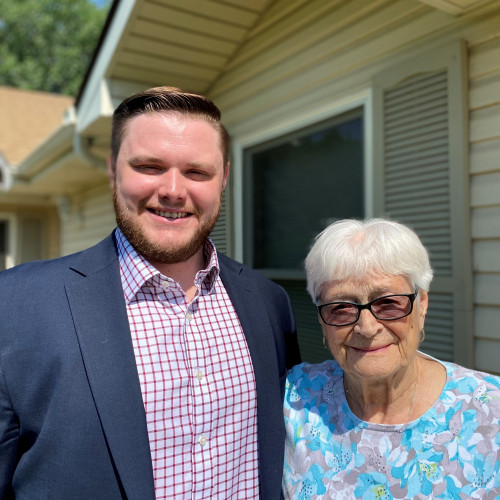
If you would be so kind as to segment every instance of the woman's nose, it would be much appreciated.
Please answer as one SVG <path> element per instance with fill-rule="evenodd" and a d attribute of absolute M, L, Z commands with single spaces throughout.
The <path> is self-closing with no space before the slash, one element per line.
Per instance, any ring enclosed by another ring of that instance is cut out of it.
<path fill-rule="evenodd" d="M 379 320 L 377 320 L 369 309 L 364 309 L 360 311 L 360 315 L 356 323 L 354 328 L 356 332 L 362 335 L 369 337 L 374 336 L 382 330 L 383 326 Z"/>

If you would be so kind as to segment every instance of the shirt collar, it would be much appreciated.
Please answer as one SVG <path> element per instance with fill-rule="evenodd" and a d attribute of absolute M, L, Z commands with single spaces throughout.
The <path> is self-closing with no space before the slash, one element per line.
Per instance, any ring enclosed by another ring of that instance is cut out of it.
<path fill-rule="evenodd" d="M 123 289 L 126 302 L 130 303 L 144 284 L 156 276 L 159 276 L 161 280 L 169 277 L 164 276 L 140 254 L 133 247 L 118 227 L 115 234 L 117 245 Z M 209 237 L 204 245 L 203 252 L 205 260 L 208 264 L 205 268 L 197 272 L 194 282 L 199 289 L 201 294 L 213 293 L 215 283 L 219 275 L 220 270 L 215 246 Z"/>

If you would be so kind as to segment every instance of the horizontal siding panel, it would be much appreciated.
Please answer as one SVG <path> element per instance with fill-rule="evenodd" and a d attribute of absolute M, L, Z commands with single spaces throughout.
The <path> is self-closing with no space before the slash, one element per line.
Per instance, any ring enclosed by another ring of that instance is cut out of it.
<path fill-rule="evenodd" d="M 251 39 L 255 39 L 261 32 L 270 30 L 268 29 L 274 27 L 281 21 L 292 15 L 296 11 L 302 8 L 303 5 L 312 3 L 308 0 L 279 0 L 277 1 L 271 1 L 269 6 L 262 17 L 250 32 L 249 37 Z M 344 0 L 330 0 L 330 7 L 334 7 Z"/>
<path fill-rule="evenodd" d="M 477 339 L 475 345 L 475 368 L 479 370 L 488 372 L 489 373 L 500 374 L 500 341 L 496 341 Z"/>
<path fill-rule="evenodd" d="M 171 45 L 179 45 L 197 50 L 201 47 L 203 51 L 207 51 L 224 56 L 230 56 L 238 46 L 238 42 L 216 38 L 212 36 L 187 31 L 170 26 L 166 26 L 157 22 L 150 22 L 139 19 L 134 23 L 133 30 L 133 34 L 148 39 L 155 39 Z"/>
<path fill-rule="evenodd" d="M 477 80 L 475 80 L 470 83 L 469 102 L 470 109 L 472 110 L 500 104 L 500 70 L 499 72 Z M 500 59 L 500 50 L 498 56 Z"/>
<path fill-rule="evenodd" d="M 470 140 L 473 142 L 478 141 L 482 141 L 495 138 L 495 139 L 500 138 L 500 104 L 476 111 L 471 111 L 470 116 Z"/>
<path fill-rule="evenodd" d="M 476 337 L 487 338 L 494 340 L 500 341 L 500 307 L 475 307 L 474 332 Z"/>
<path fill-rule="evenodd" d="M 478 78 L 495 72 L 500 71 L 500 59 L 499 55 L 500 51 L 500 36 L 497 36 L 496 38 L 480 45 L 470 47 L 469 52 L 469 74 L 472 79 Z"/>
<path fill-rule="evenodd" d="M 472 238 L 500 238 L 500 205 L 495 207 L 477 208 L 473 209 L 471 216 Z"/>
<path fill-rule="evenodd" d="M 500 171 L 490 174 L 476 175 L 472 176 L 470 186 L 471 206 L 476 207 L 492 205 L 496 206 L 500 205 Z"/>
<path fill-rule="evenodd" d="M 480 305 L 500 306 L 500 274 L 490 274 L 476 273 L 474 281 L 474 300 L 475 304 Z"/>
<path fill-rule="evenodd" d="M 473 143 L 470 147 L 470 169 L 471 173 L 483 173 L 495 171 L 500 171 L 500 137 L 499 139 L 491 140 L 479 143 Z"/>
<path fill-rule="evenodd" d="M 483 272 L 496 272 L 500 273 L 500 240 L 495 241 L 475 241 L 473 244 L 473 267 L 474 271 Z M 500 290 L 497 291 L 500 295 Z"/>
<path fill-rule="evenodd" d="M 234 85 L 242 82 L 247 78 L 252 78 L 257 73 L 272 68 L 295 57 L 297 53 L 302 52 L 306 58 L 313 58 L 340 50 L 352 39 L 358 40 L 361 33 L 368 33 L 362 29 L 356 34 L 349 26 L 362 17 L 371 14 L 377 18 L 375 11 L 386 1 L 382 0 L 356 0 L 348 2 L 313 0 L 291 9 L 291 5 L 295 6 L 295 2 L 285 1 L 278 2 L 286 15 L 277 19 L 270 11 L 263 16 L 255 30 L 251 32 L 248 40 L 228 66 L 228 75 L 221 78 L 216 91 L 218 93 L 226 91 Z M 332 43 L 324 43 L 327 39 Z M 340 36 L 341 29 L 344 37 Z"/>
<path fill-rule="evenodd" d="M 110 233 L 116 226 L 115 216 L 110 191 L 107 186 L 103 186 L 86 192 L 86 193 L 74 198 L 73 202 L 74 212 L 63 225 L 62 230 L 62 253 L 65 255 L 79 251 L 89 247 L 97 243 L 110 234 Z"/>
<path fill-rule="evenodd" d="M 296 89 L 296 93 L 300 93 L 300 89 L 307 89 L 311 87 L 311 82 L 323 82 L 354 72 L 371 64 L 380 57 L 385 56 L 391 47 L 397 46 L 398 42 L 416 37 L 421 38 L 426 33 L 442 26 L 432 15 L 424 15 L 416 19 L 412 18 L 398 24 L 394 20 L 390 21 L 394 28 L 380 32 L 385 26 L 375 26 L 371 17 L 367 21 L 370 25 L 370 37 L 360 38 L 360 33 L 367 34 L 360 27 L 360 23 L 356 23 L 351 29 L 340 32 L 337 38 L 333 37 L 325 42 L 325 47 L 321 46 L 313 47 L 311 51 L 298 54 L 260 74 L 258 78 L 250 80 L 247 75 L 242 78 L 242 83 L 234 86 L 230 85 L 223 94 L 219 94 L 219 86 L 213 89 L 216 100 L 223 108 L 235 106 L 231 111 L 237 114 L 239 105 L 251 95 L 259 95 L 259 103 L 264 110 L 274 100 L 275 104 L 290 98 L 281 88 L 273 99 L 267 100 L 265 93 L 271 86 L 275 91 L 278 83 L 285 84 L 287 88 Z M 333 51 L 332 47 L 342 47 L 341 51 Z M 261 108 L 253 108 L 253 114 L 258 113 Z M 352 78 L 349 86 L 352 90 Z M 229 76 L 239 77 L 239 75 L 228 75 Z M 368 45 L 370 50 L 365 49 Z"/>

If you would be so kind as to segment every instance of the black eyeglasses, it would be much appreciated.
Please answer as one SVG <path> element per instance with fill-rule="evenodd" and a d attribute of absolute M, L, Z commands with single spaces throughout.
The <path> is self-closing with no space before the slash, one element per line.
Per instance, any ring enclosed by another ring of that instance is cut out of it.
<path fill-rule="evenodd" d="M 390 321 L 400 319 L 410 315 L 413 309 L 413 304 L 418 293 L 416 288 L 413 294 L 398 294 L 383 296 L 373 300 L 365 304 L 361 304 L 341 301 L 317 305 L 318 312 L 323 322 L 328 325 L 335 326 L 346 326 L 357 322 L 363 309 L 369 309 L 372 315 L 377 319 L 386 321 Z"/>

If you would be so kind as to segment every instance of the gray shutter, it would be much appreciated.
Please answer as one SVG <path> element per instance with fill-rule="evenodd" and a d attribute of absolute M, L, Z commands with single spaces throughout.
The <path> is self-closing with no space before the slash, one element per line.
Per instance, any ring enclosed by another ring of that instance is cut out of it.
<path fill-rule="evenodd" d="M 473 336 L 471 311 L 472 277 L 469 234 L 466 130 L 465 84 L 463 73 L 464 48 L 459 42 L 424 55 L 385 71 L 374 78 L 374 112 L 375 126 L 374 141 L 375 213 L 407 224 L 417 232 L 430 254 L 434 277 L 429 296 L 429 308 L 425 324 L 426 338 L 422 350 L 441 359 L 453 361 L 469 366 L 473 364 Z"/>
<path fill-rule="evenodd" d="M 44 235 L 44 222 L 42 218 L 38 217 L 25 216 L 21 215 L 18 219 L 18 261 L 19 263 L 43 259 L 45 254 Z"/>
<path fill-rule="evenodd" d="M 218 220 L 210 235 L 218 251 L 228 255 L 230 255 L 232 247 L 229 228 L 230 220 L 229 199 L 228 201 L 230 187 L 227 186 L 222 198 L 221 208 Z"/>

